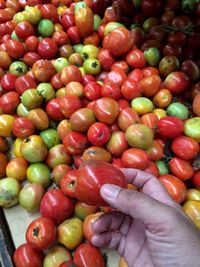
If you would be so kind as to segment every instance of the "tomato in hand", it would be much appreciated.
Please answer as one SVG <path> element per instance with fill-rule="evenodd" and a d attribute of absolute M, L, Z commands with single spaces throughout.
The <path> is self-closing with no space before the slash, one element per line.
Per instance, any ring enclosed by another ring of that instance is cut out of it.
<path fill-rule="evenodd" d="M 127 183 L 125 178 L 123 174 L 119 169 L 108 163 L 104 161 L 96 160 L 86 160 L 81 165 L 78 170 L 76 183 L 75 184 L 75 192 L 78 199 L 83 202 L 89 205 L 100 206 L 104 206 L 106 205 L 105 201 L 101 198 L 100 193 L 100 189 L 102 185 L 108 183 L 117 185 L 122 187 L 126 187 Z"/>
<path fill-rule="evenodd" d="M 43 250 L 47 249 L 52 246 L 56 239 L 56 227 L 54 223 L 51 219 L 44 217 L 39 217 L 30 223 L 26 231 L 26 239 L 27 243 L 34 249 L 37 250 Z"/>

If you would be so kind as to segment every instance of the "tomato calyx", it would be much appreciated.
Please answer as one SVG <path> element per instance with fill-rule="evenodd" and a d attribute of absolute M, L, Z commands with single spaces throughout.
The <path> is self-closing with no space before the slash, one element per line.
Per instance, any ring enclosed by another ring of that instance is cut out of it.
<path fill-rule="evenodd" d="M 38 237 L 39 235 L 39 231 L 40 233 L 39 227 L 37 227 L 33 229 L 33 236 Z"/>
<path fill-rule="evenodd" d="M 200 170 L 200 154 L 199 152 L 192 162 L 192 164 L 194 171 L 196 171 Z"/>

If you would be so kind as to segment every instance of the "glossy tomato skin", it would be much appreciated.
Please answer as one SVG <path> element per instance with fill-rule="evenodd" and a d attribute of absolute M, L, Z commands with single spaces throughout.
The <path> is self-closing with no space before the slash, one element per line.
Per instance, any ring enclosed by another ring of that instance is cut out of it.
<path fill-rule="evenodd" d="M 76 198 L 75 190 L 74 187 L 77 177 L 77 170 L 75 169 L 71 169 L 73 170 L 69 170 L 62 178 L 60 182 L 60 188 L 64 195 L 69 197 L 72 198 Z"/>
<path fill-rule="evenodd" d="M 179 158 L 178 157 L 174 157 L 170 160 L 169 164 L 169 168 L 171 173 L 176 176 L 180 179 L 184 181 L 189 179 L 193 176 L 194 172 L 193 168 L 190 162 Z"/>
<path fill-rule="evenodd" d="M 6 41 L 6 49 L 8 53 L 12 58 L 17 59 L 23 57 L 25 53 L 25 48 L 24 46 L 20 41 L 11 39 L 10 40 L 9 39 L 7 43 Z"/>
<path fill-rule="evenodd" d="M 176 202 L 181 203 L 186 199 L 187 194 L 187 190 L 186 186 L 183 181 L 180 180 L 180 179 L 173 175 L 169 174 L 164 174 L 166 175 L 159 176 L 159 179 L 163 184 L 165 186 L 167 190 L 170 195 Z"/>
<path fill-rule="evenodd" d="M 26 90 L 30 88 L 36 88 L 37 86 L 37 81 L 33 78 L 28 75 L 24 75 L 19 77 L 18 77 L 15 82 L 15 88 L 17 92 L 21 95 L 22 95 L 22 93 Z"/>
<path fill-rule="evenodd" d="M 27 118 L 25 117 L 19 117 L 17 118 L 16 118 L 13 124 L 12 129 L 13 135 L 18 138 L 23 139 L 28 137 L 29 136 L 34 134 L 35 130 L 35 126 L 33 122 Z"/>
<path fill-rule="evenodd" d="M 157 130 L 161 137 L 168 138 L 174 138 L 182 134 L 184 129 L 184 125 L 182 120 L 177 117 L 167 116 L 160 119 L 157 124 L 158 128 Z"/>
<path fill-rule="evenodd" d="M 51 219 L 44 217 L 39 217 L 30 223 L 26 231 L 26 240 L 27 242 L 33 249 L 41 251 L 47 249 L 52 246 L 56 239 L 56 227 L 54 223 Z"/>
<path fill-rule="evenodd" d="M 10 73 L 6 73 L 1 79 L 1 86 L 3 90 L 4 93 L 11 91 L 15 91 L 15 83 L 18 77 L 17 75 Z"/>
<path fill-rule="evenodd" d="M 175 71 L 168 74 L 168 75 L 165 79 L 164 84 L 165 88 L 169 90 L 174 94 L 179 94 L 187 90 L 189 86 L 189 79 L 187 75 L 183 72 L 179 71 Z"/>
<path fill-rule="evenodd" d="M 92 124 L 88 130 L 87 135 L 87 139 L 88 137 L 89 142 L 96 146 L 102 146 L 109 140 L 110 136 L 111 133 L 109 128 L 106 124 L 99 122 L 94 122 L 96 123 Z"/>
<path fill-rule="evenodd" d="M 40 58 L 47 59 L 51 59 L 55 58 L 58 52 L 58 49 L 56 41 L 51 38 L 45 38 L 40 41 L 42 42 L 39 42 L 38 47 L 38 54 L 42 57 Z"/>
<path fill-rule="evenodd" d="M 0 99 L 0 107 L 4 113 L 9 114 L 14 114 L 18 105 L 20 104 L 20 98 L 18 93 L 13 91 L 9 92 L 8 92 L 2 95 Z"/>
<path fill-rule="evenodd" d="M 65 119 L 65 117 L 61 111 L 60 108 L 60 99 L 58 98 L 54 98 L 50 100 L 46 106 L 46 111 L 49 117 L 54 120 L 56 121 L 60 121 L 64 119 Z"/>
<path fill-rule="evenodd" d="M 15 28 L 15 32 L 19 38 L 23 39 L 24 40 L 28 38 L 30 36 L 34 35 L 34 27 L 27 21 L 26 21 L 19 23 Z"/>
<path fill-rule="evenodd" d="M 197 170 L 194 174 L 192 178 L 192 182 L 195 187 L 199 189 L 200 189 L 200 170 Z"/>
<path fill-rule="evenodd" d="M 86 267 L 90 266 L 91 267 L 105 267 L 105 263 L 102 255 L 100 251 L 95 247 L 88 243 L 83 243 L 75 250 L 74 255 L 73 261 L 77 266 L 82 267 Z"/>
<path fill-rule="evenodd" d="M 171 148 L 174 153 L 180 158 L 184 160 L 192 160 L 198 153 L 200 148 L 198 142 L 191 138 L 191 137 L 180 135 L 182 136 L 177 137 L 172 141 Z"/>
<path fill-rule="evenodd" d="M 59 224 L 71 216 L 73 212 L 74 206 L 72 202 L 68 197 L 64 196 L 64 195 L 60 189 L 52 189 L 45 193 L 44 197 L 42 199 L 40 206 L 40 212 L 43 217 L 45 217 L 49 218 L 53 220 L 55 224 Z"/>
<path fill-rule="evenodd" d="M 146 151 L 143 150 L 138 148 L 130 148 L 126 150 L 125 150 L 123 154 L 122 155 L 122 163 L 124 167 L 129 168 L 135 168 L 143 170 L 147 168 L 150 163 L 150 160 L 146 152 Z"/>
<path fill-rule="evenodd" d="M 43 256 L 42 252 L 37 252 L 31 248 L 32 247 L 28 244 L 26 243 L 21 245 L 15 250 L 14 254 L 13 259 L 16 267 L 42 267 L 43 265 Z"/>
<path fill-rule="evenodd" d="M 126 187 L 127 183 L 123 174 L 121 171 L 110 164 L 104 161 L 98 160 L 86 160 L 81 165 L 78 170 L 77 176 L 77 180 L 75 186 L 75 192 L 78 199 L 83 202 L 89 205 L 100 206 L 104 206 L 106 205 L 105 201 L 101 198 L 100 193 L 100 189 L 103 184 L 108 183 L 114 184 L 122 187 Z"/>
<path fill-rule="evenodd" d="M 92 226 L 93 222 L 97 220 L 100 216 L 104 214 L 105 213 L 100 211 L 89 215 L 84 218 L 83 225 L 83 230 L 84 236 L 91 244 L 92 237 L 94 234 L 93 229 L 92 231 Z"/>
<path fill-rule="evenodd" d="M 67 153 L 71 155 L 77 155 L 83 153 L 85 149 L 86 149 L 88 145 L 88 141 L 85 135 L 84 134 L 73 131 L 69 131 L 65 136 L 63 140 L 63 144 Z"/>

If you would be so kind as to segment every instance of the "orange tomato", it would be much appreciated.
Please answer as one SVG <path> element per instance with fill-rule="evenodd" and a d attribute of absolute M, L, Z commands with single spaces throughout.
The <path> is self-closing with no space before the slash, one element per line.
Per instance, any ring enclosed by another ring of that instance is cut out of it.
<path fill-rule="evenodd" d="M 28 166 L 28 162 L 22 157 L 16 157 L 18 158 L 11 159 L 7 165 L 6 168 L 6 173 L 7 177 L 11 177 L 14 178 L 19 181 L 22 181 L 26 179 L 26 174 Z"/>
<path fill-rule="evenodd" d="M 194 112 L 196 116 L 200 116 L 200 93 L 198 93 L 194 98 L 192 106 L 193 112 Z"/>
<path fill-rule="evenodd" d="M 0 178 L 4 177 L 6 174 L 6 168 L 8 161 L 8 159 L 6 155 L 0 152 Z"/>
<path fill-rule="evenodd" d="M 124 258 L 122 257 L 120 257 L 119 262 L 119 266 L 117 267 L 128 267 L 128 266 Z"/>
<path fill-rule="evenodd" d="M 88 7 L 82 7 L 76 12 L 75 13 L 75 25 L 77 26 L 80 36 L 85 37 L 86 37 L 93 33 L 93 23 L 94 19 L 92 10 Z"/>
<path fill-rule="evenodd" d="M 187 195 L 187 190 L 186 186 L 183 181 L 180 180 L 180 179 L 173 175 L 167 174 L 160 176 L 159 179 L 166 188 L 168 192 L 171 196 L 176 202 L 181 203 L 186 199 Z"/>
<path fill-rule="evenodd" d="M 173 98 L 172 93 L 167 89 L 161 89 L 154 95 L 153 100 L 153 102 L 156 107 L 160 108 L 164 108 L 168 107 L 171 102 L 172 102 Z"/>
<path fill-rule="evenodd" d="M 0 152 L 4 152 L 3 153 L 7 152 L 9 148 L 9 144 L 8 140 L 4 137 L 1 137 L 0 135 Z"/>
<path fill-rule="evenodd" d="M 104 212 L 96 212 L 98 213 L 91 214 L 85 217 L 87 218 L 84 219 L 83 226 L 83 233 L 85 238 L 90 242 L 91 242 L 92 237 L 94 234 L 92 230 L 92 223 L 97 220 L 100 216 L 104 214 Z"/>
<path fill-rule="evenodd" d="M 151 97 L 155 95 L 159 90 L 161 85 L 161 79 L 159 75 L 153 75 L 146 77 L 141 80 L 140 83 L 142 87 L 143 91 L 143 95 L 146 97 Z"/>
<path fill-rule="evenodd" d="M 83 160 L 93 159 L 98 160 L 103 160 L 107 162 L 110 162 L 112 158 L 111 154 L 104 148 L 102 147 L 92 146 L 90 147 L 84 151 L 83 156 Z"/>

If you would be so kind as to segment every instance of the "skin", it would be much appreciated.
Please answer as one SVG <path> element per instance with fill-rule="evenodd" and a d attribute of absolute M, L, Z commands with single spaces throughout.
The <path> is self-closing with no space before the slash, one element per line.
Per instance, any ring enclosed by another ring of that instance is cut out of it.
<path fill-rule="evenodd" d="M 124 257 L 129 267 L 137 267 L 146 266 L 151 267 L 155 266 L 162 267 L 174 266 L 178 267 L 199 266 L 200 256 L 200 232 L 182 209 L 180 205 L 174 202 L 158 179 L 150 174 L 134 169 L 122 169 L 129 183 L 131 183 L 139 187 L 140 191 L 124 189 L 113 185 L 104 185 L 101 189 L 101 196 L 108 204 L 117 210 L 103 215 L 93 223 L 92 228 L 95 233 L 92 238 L 93 245 L 100 247 L 107 247 L 113 249 L 118 250 L 119 254 Z"/>

